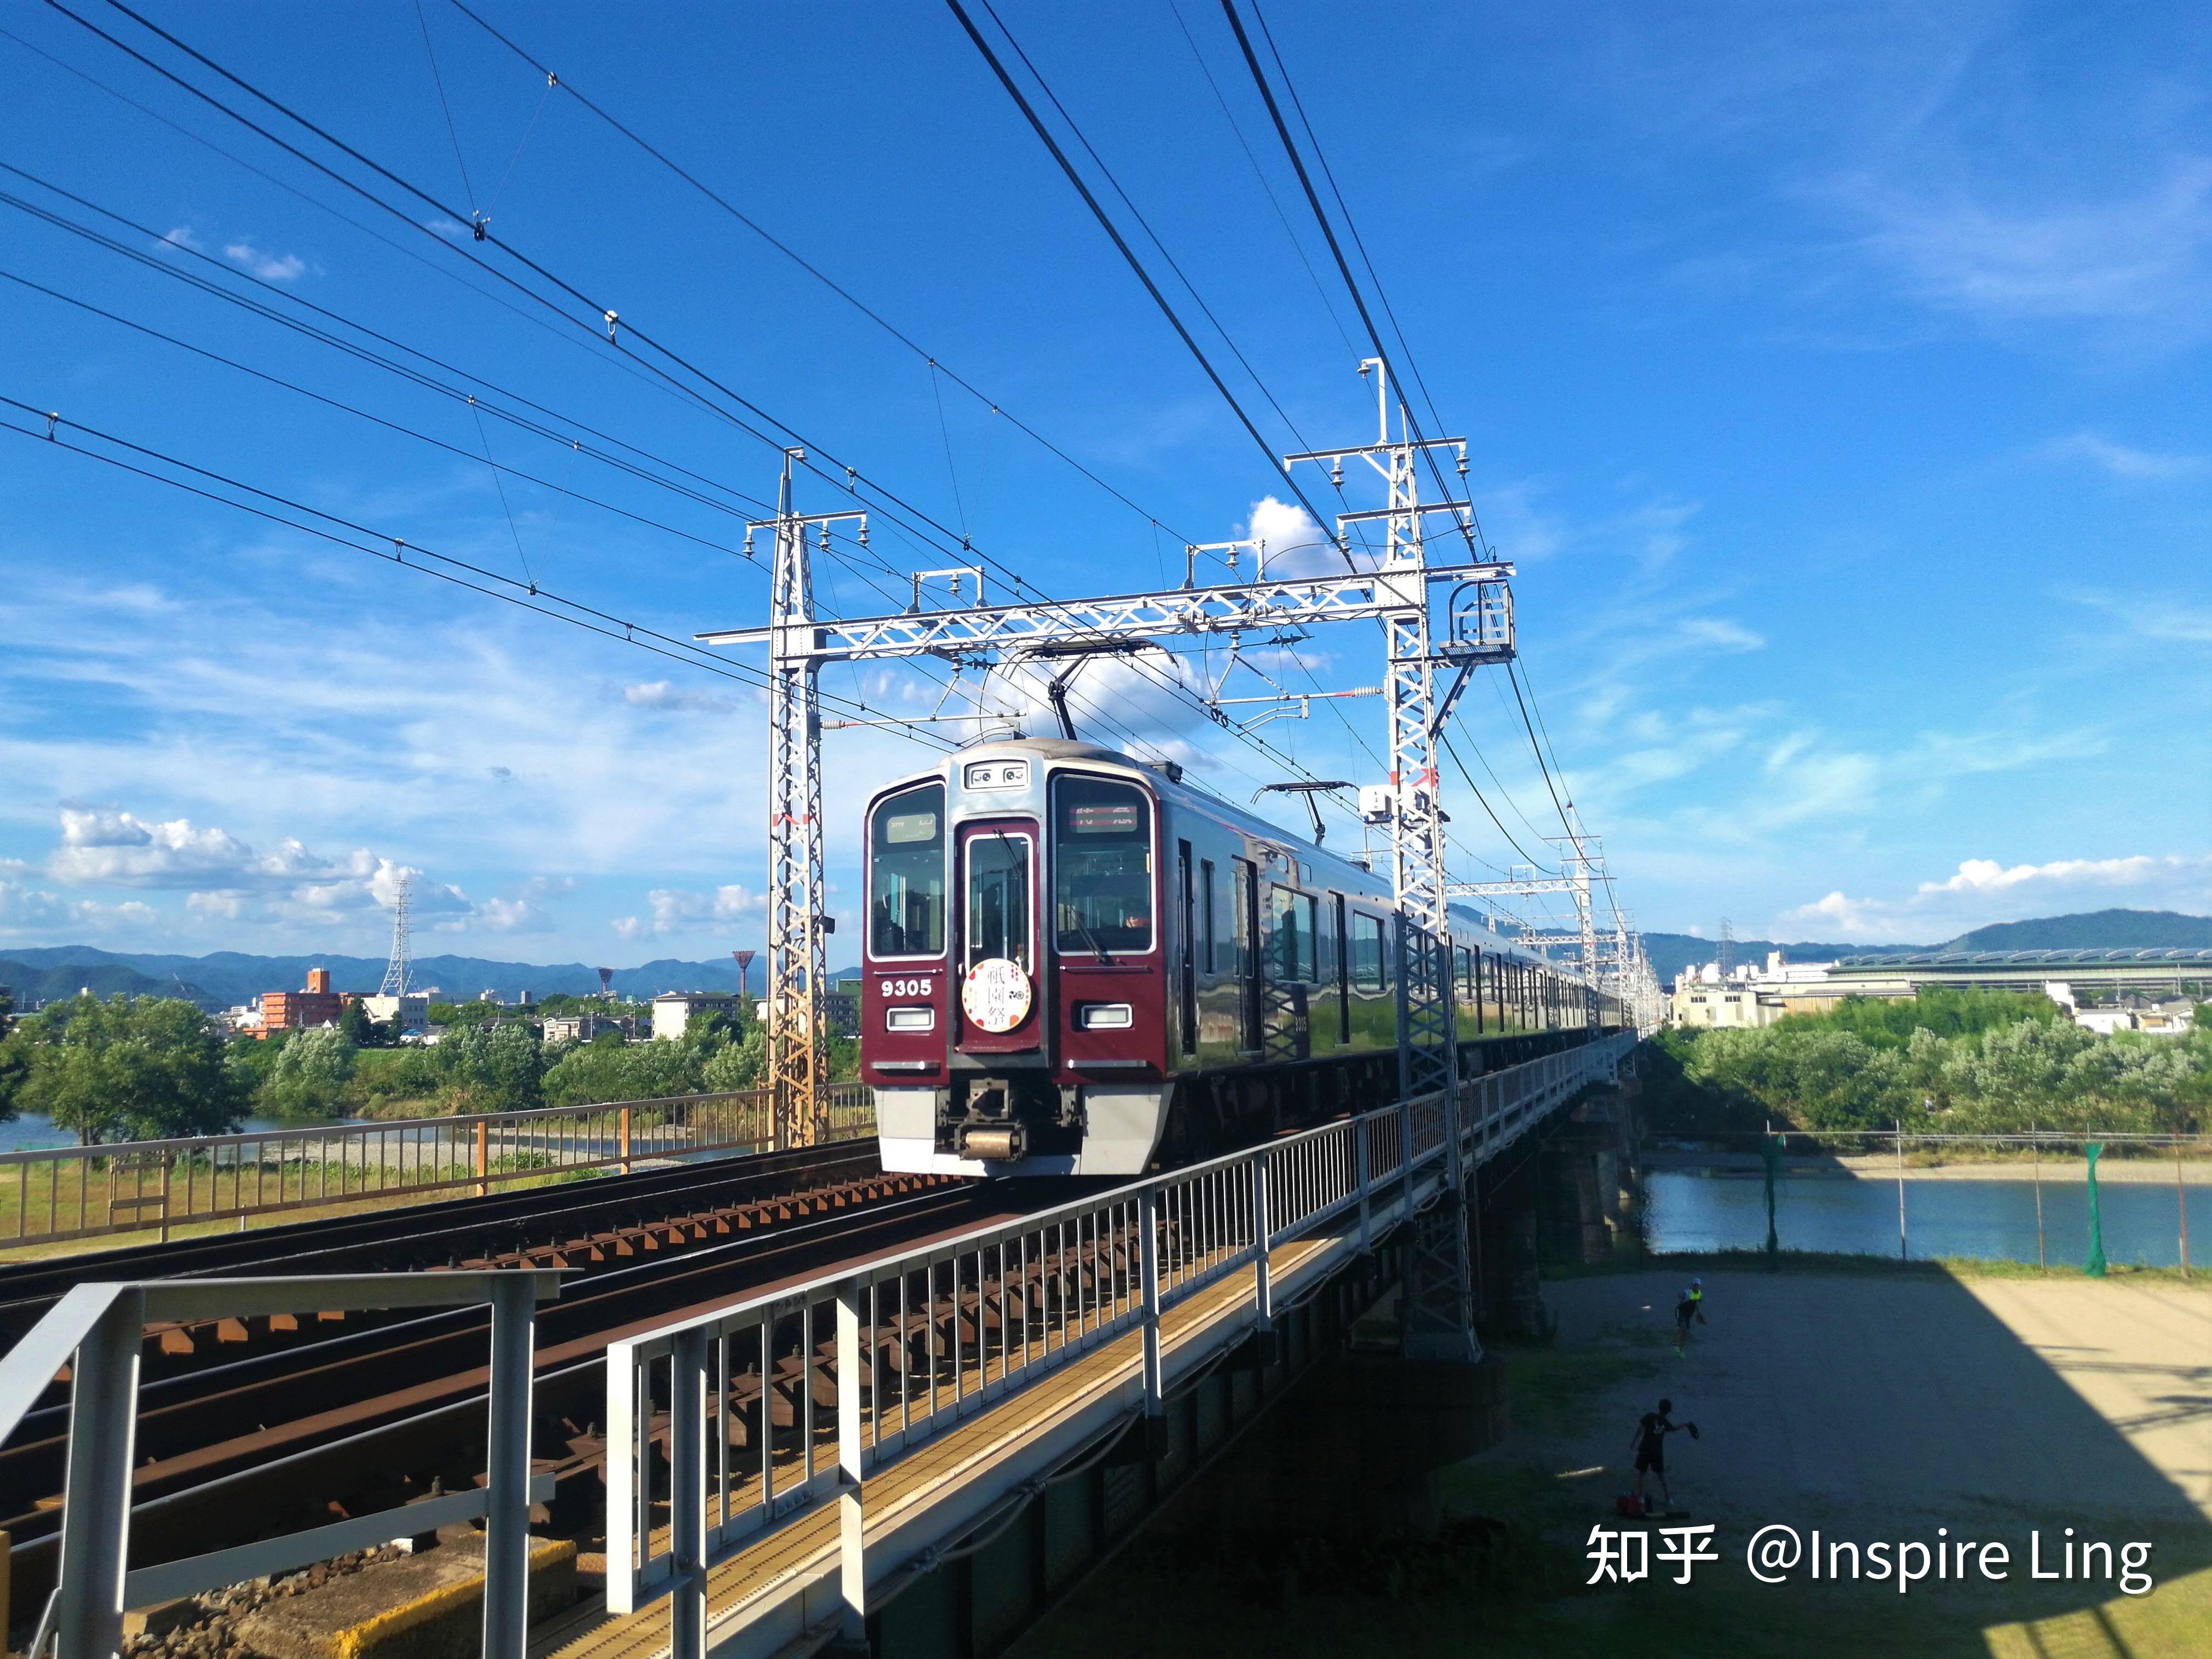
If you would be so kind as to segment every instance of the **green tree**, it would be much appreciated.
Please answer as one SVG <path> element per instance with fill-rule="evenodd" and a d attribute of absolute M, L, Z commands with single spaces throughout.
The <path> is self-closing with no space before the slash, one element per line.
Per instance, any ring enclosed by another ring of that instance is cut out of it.
<path fill-rule="evenodd" d="M 355 1048 L 372 1047 L 377 1042 L 377 1024 L 371 1018 L 362 1001 L 356 998 L 345 1005 L 338 1024 L 338 1028 Z"/>
<path fill-rule="evenodd" d="M 702 1081 L 704 1090 L 715 1092 L 732 1092 L 760 1087 L 766 1072 L 766 1036 L 764 1029 L 757 1022 L 747 1029 L 740 1041 L 727 1044 L 707 1060 L 702 1068 Z"/>
<path fill-rule="evenodd" d="M 652 1041 L 635 1043 L 591 1043 L 570 1048 L 545 1073 L 543 1088 L 549 1104 L 566 1105 L 635 1101 L 700 1092 L 702 1089 L 702 1062 L 697 1052 L 685 1042 Z"/>
<path fill-rule="evenodd" d="M 271 1115 L 289 1117 L 337 1115 L 343 1112 L 344 1091 L 356 1064 L 356 1045 L 343 1029 L 314 1029 L 295 1033 L 283 1046 L 256 1098 Z"/>
<path fill-rule="evenodd" d="M 528 1025 L 518 1021 L 451 1027 L 434 1051 L 445 1079 L 445 1103 L 453 1113 L 524 1110 L 543 1103 L 542 1079 L 546 1070 L 542 1042 Z"/>
<path fill-rule="evenodd" d="M 191 1003 L 176 1000 L 118 996 L 105 1002 L 91 998 L 70 999 L 20 1024 L 7 1042 L 18 1044 L 21 1078 L 12 1091 L 15 1108 L 44 1113 L 87 1145 L 226 1132 L 235 1128 L 246 1115 L 246 1097 L 227 1060 L 222 1042 L 202 1012 Z"/>

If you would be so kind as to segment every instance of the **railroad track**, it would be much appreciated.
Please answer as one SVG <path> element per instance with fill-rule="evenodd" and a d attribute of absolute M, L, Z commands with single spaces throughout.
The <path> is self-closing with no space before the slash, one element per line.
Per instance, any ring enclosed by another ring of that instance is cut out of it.
<path fill-rule="evenodd" d="M 318 1273 L 491 1265 L 566 1266 L 576 1273 L 560 1301 L 539 1310 L 535 1404 L 537 1468 L 556 1477 L 556 1506 L 584 1530 L 596 1514 L 605 1449 L 599 1438 L 606 1343 L 638 1328 L 828 1268 L 1067 1199 L 1065 1182 L 1031 1194 L 1026 1183 L 975 1184 L 881 1175 L 867 1144 L 694 1167 L 382 1214 L 0 1270 L 0 1329 L 21 1328 L 69 1283 L 88 1278 Z M 481 1308 L 421 1315 L 242 1322 L 149 1329 L 134 1483 L 133 1564 L 148 1565 L 398 1503 L 477 1480 L 483 1462 L 487 1323 Z M 31 1606 L 52 1582 L 67 1419 L 66 1389 L 58 1387 L 0 1453 L 0 1523 L 12 1533 L 15 1607 Z"/>

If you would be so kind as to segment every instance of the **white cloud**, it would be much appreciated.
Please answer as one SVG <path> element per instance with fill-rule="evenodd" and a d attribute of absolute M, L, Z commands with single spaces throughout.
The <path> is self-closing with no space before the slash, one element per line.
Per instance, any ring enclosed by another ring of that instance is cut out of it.
<path fill-rule="evenodd" d="M 1343 568 L 1343 562 L 1331 538 L 1301 506 L 1285 502 L 1270 495 L 1253 504 L 1239 538 L 1265 541 L 1268 574 L 1294 577 L 1323 574 Z M 1239 552 L 1236 579 L 1249 580 L 1254 573 L 1249 549 Z M 1201 583 L 1231 579 L 1218 567 L 1209 571 L 1202 564 L 1199 578 Z"/>
<path fill-rule="evenodd" d="M 1987 859 L 1966 859 L 1947 879 L 1922 881 L 1904 901 L 1850 897 L 1840 890 L 1781 914 L 1784 923 L 1810 923 L 1847 938 L 1929 942 L 1956 935 L 1990 922 L 2073 907 L 2103 908 L 2112 889 L 2151 889 L 2137 902 L 2143 907 L 2197 911 L 2212 902 L 2212 856 L 2138 855 L 2101 859 L 2074 859 L 2008 866 Z"/>
<path fill-rule="evenodd" d="M 629 707 L 684 711 L 732 712 L 742 706 L 732 698 L 695 688 L 678 688 L 666 679 L 625 684 L 619 688 L 620 700 Z"/>
<path fill-rule="evenodd" d="M 161 239 L 161 244 L 171 245 L 194 252 L 201 252 L 203 245 L 194 232 L 188 227 L 180 226 L 171 229 Z"/>
<path fill-rule="evenodd" d="M 2063 860 L 2044 864 L 2004 866 L 1990 860 L 1972 859 L 1961 862 L 1955 874 L 1941 882 L 1922 882 L 1917 891 L 1921 896 L 1960 892 L 1987 893 L 2003 892 L 2028 884 L 2135 885 L 2211 860 L 2190 860 L 2136 856 L 2100 860 Z"/>
<path fill-rule="evenodd" d="M 2212 159 L 2189 155 L 2169 159 L 2163 177 L 2136 194 L 2065 204 L 1999 205 L 1986 199 L 1985 191 L 1965 185 L 1927 191 L 1856 181 L 1841 193 L 1869 222 L 1865 245 L 1929 302 L 1993 325 L 2047 320 L 2163 322 L 2193 338 L 2204 334 L 2208 250 L 2212 250 Z"/>
<path fill-rule="evenodd" d="M 629 940 L 710 930 L 764 920 L 768 907 L 766 896 L 754 894 L 740 884 L 729 884 L 708 892 L 678 889 L 653 889 L 646 895 L 652 914 L 650 920 L 634 915 L 615 919 L 611 924 L 618 937 Z"/>
<path fill-rule="evenodd" d="M 2201 455 L 2152 452 L 2125 446 L 2085 430 L 2045 445 L 2040 453 L 2053 460 L 2081 460 L 2098 466 L 2113 477 L 2130 481 L 2166 481 L 2197 476 L 2205 471 L 2206 459 Z"/>
<path fill-rule="evenodd" d="M 162 919 L 154 908 L 138 900 L 108 905 L 93 900 L 70 898 L 4 877 L 0 877 L 0 935 L 20 934 L 37 938 L 47 936 L 58 928 L 106 933 L 122 927 L 137 932 L 157 926 Z"/>
<path fill-rule="evenodd" d="M 273 282 L 292 282 L 305 273 L 308 268 L 305 261 L 296 255 L 288 253 L 280 255 L 264 252 L 249 242 L 242 240 L 228 244 L 222 248 L 225 258 L 257 276 Z"/>

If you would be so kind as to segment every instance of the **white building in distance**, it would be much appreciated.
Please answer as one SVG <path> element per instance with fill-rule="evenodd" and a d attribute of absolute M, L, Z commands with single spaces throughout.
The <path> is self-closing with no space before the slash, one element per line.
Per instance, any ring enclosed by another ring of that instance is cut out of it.
<path fill-rule="evenodd" d="M 652 1031 L 654 1040 L 678 1040 L 684 1036 L 690 1020 L 696 1013 L 720 1012 L 735 1020 L 738 1016 L 739 999 L 732 994 L 677 992 L 661 994 L 652 1000 Z"/>

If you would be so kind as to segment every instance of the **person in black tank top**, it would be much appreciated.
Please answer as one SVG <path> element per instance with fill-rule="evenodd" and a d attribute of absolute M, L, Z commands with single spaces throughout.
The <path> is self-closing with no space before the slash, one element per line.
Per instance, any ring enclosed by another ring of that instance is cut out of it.
<path fill-rule="evenodd" d="M 1646 1413 L 1640 1418 L 1632 1441 L 1636 1454 L 1635 1468 L 1638 1474 L 1637 1495 L 1643 1501 L 1646 1512 L 1650 1512 L 1649 1481 L 1653 1475 L 1658 1478 L 1662 1501 L 1671 1509 L 1672 1500 L 1665 1473 L 1665 1437 L 1682 1426 L 1671 1423 L 1671 1400 L 1661 1399 L 1656 1412 Z"/>

